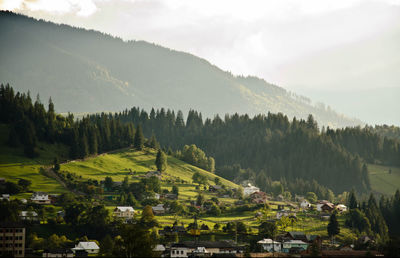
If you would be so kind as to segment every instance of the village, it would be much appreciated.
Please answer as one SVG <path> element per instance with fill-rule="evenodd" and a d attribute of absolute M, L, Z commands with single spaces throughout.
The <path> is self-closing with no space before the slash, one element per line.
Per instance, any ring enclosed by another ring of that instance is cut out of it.
<path fill-rule="evenodd" d="M 155 192 L 145 197 L 143 201 L 150 207 L 155 220 L 158 221 L 156 228 L 158 237 L 153 249 L 155 255 L 161 257 L 243 257 L 248 255 L 260 257 L 277 256 L 313 256 L 317 254 L 327 257 L 336 257 L 344 254 L 348 256 L 359 256 L 367 253 L 366 247 L 375 241 L 368 236 L 363 236 L 351 242 L 327 237 L 326 233 L 321 234 L 307 233 L 301 229 L 312 232 L 309 227 L 301 224 L 306 221 L 322 225 L 322 231 L 326 231 L 326 226 L 332 215 L 345 216 L 348 207 L 343 203 L 333 203 L 326 200 L 311 202 L 306 197 L 297 195 L 289 200 L 281 194 L 273 197 L 246 181 L 239 189 L 230 189 L 217 180 L 216 184 L 198 186 L 199 194 L 196 198 L 178 203 L 179 189 L 169 191 L 165 189 L 159 193 Z M 1 247 L 2 254 L 11 253 L 16 257 L 32 256 L 51 257 L 80 257 L 102 255 L 100 240 L 71 241 L 68 247 L 54 249 L 34 250 L 26 245 L 28 228 L 44 227 L 50 224 L 64 224 L 67 211 L 63 209 L 64 194 L 49 194 L 45 192 L 33 192 L 29 198 L 18 199 L 20 206 L 28 209 L 18 211 L 19 223 L 1 225 L 2 238 L 3 243 Z M 103 203 L 107 203 L 107 208 L 113 221 L 118 221 L 125 224 L 134 223 L 141 216 L 144 208 L 138 209 L 128 205 L 110 205 L 110 203 L 121 203 L 121 199 L 117 199 L 110 194 L 123 186 L 123 182 L 106 183 L 107 179 L 98 184 L 104 189 Z M 213 221 L 210 216 L 223 217 L 224 213 L 231 214 L 247 214 L 244 219 L 233 219 L 229 221 Z M 162 180 L 161 172 L 149 171 L 139 176 L 143 179 Z M 1 194 L 2 202 L 17 201 L 9 194 Z M 228 208 L 224 202 L 224 198 L 232 200 Z M 377 251 L 368 251 L 369 254 L 378 255 Z M 94 202 L 101 202 L 97 196 Z M 43 212 L 43 206 L 47 210 L 52 212 Z M 2 179 L 0 183 L 4 184 L 6 180 Z M 192 211 L 186 213 L 182 210 Z"/>

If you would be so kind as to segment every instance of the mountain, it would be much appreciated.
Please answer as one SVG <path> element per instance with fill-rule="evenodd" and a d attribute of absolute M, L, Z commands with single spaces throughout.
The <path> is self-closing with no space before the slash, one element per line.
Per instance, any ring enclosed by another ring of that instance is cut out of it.
<path fill-rule="evenodd" d="M 163 107 L 186 111 L 193 109 L 201 111 L 203 115 L 211 117 L 216 114 L 235 113 L 246 113 L 251 115 L 270 112 L 281 112 L 291 117 L 305 118 L 311 113 L 321 124 L 333 126 L 359 125 L 361 121 L 348 118 L 322 106 L 313 106 L 308 98 L 293 94 L 282 88 L 255 77 L 247 77 L 235 76 L 214 66 L 207 61 L 190 54 L 176 51 L 142 41 L 125 41 L 102 33 L 47 22 L 8 12 L 0 12 L 0 34 L 3 38 L 0 42 L 0 82 L 9 83 L 16 89 L 23 92 L 30 90 L 32 95 L 40 92 L 42 101 L 52 97 L 57 105 L 57 112 L 84 112 L 117 111 L 136 105 L 146 109 L 153 107 Z"/>

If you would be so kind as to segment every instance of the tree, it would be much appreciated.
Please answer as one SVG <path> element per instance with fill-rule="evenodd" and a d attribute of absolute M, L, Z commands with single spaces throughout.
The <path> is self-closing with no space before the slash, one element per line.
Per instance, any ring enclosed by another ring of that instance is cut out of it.
<path fill-rule="evenodd" d="M 144 145 L 144 138 L 141 125 L 139 124 L 137 127 L 134 138 L 134 148 L 136 148 L 138 150 L 142 150 Z"/>
<path fill-rule="evenodd" d="M 113 240 L 110 235 L 107 234 L 100 242 L 100 253 L 107 257 L 111 257 L 112 256 L 112 252 L 114 247 L 114 243 Z"/>
<path fill-rule="evenodd" d="M 244 234 L 247 233 L 247 228 L 245 224 L 242 222 L 240 221 L 236 223 L 237 234 L 238 233 Z"/>
<path fill-rule="evenodd" d="M 111 177 L 107 176 L 108 177 L 105 177 L 104 183 L 104 187 L 109 190 L 111 190 L 113 187 L 113 179 Z"/>
<path fill-rule="evenodd" d="M 25 191 L 27 191 L 29 187 L 32 183 L 30 180 L 24 179 L 19 179 L 18 181 L 18 185 Z"/>
<path fill-rule="evenodd" d="M 273 222 L 266 221 L 262 223 L 261 223 L 259 227 L 259 235 L 264 238 L 269 238 L 274 239 L 278 231 L 278 229 L 275 223 Z"/>
<path fill-rule="evenodd" d="M 158 150 L 157 157 L 156 155 L 155 165 L 157 166 L 157 170 L 160 172 L 162 172 L 166 170 L 167 166 L 167 158 L 165 154 L 162 150 Z"/>
<path fill-rule="evenodd" d="M 198 183 L 199 185 L 203 184 L 203 185 L 207 184 L 208 180 L 206 176 L 203 175 L 198 172 L 195 172 L 192 177 L 192 179 L 194 183 Z"/>
<path fill-rule="evenodd" d="M 212 205 L 209 211 L 207 212 L 212 215 L 217 216 L 221 215 L 221 209 L 216 204 L 212 204 Z"/>
<path fill-rule="evenodd" d="M 307 192 L 306 197 L 306 199 L 310 201 L 312 203 L 316 203 L 318 198 L 316 194 L 313 192 Z"/>
<path fill-rule="evenodd" d="M 330 221 L 327 227 L 328 235 L 331 238 L 340 233 L 339 223 L 338 222 L 336 216 L 336 212 L 332 213 L 332 214 L 330 218 Z"/>
<path fill-rule="evenodd" d="M 348 218 L 345 223 L 347 227 L 349 227 L 354 229 L 361 233 L 363 232 L 369 234 L 371 229 L 371 225 L 369 221 L 369 220 L 364 213 L 357 208 L 356 208 L 349 211 Z"/>
<path fill-rule="evenodd" d="M 356 209 L 358 206 L 358 202 L 356 198 L 354 189 L 353 188 L 349 195 L 348 200 L 348 205 L 350 210 L 352 209 Z"/>
<path fill-rule="evenodd" d="M 205 198 L 203 194 L 199 193 L 197 196 L 196 200 L 196 204 L 200 206 L 203 205 L 204 201 L 205 203 Z"/>
<path fill-rule="evenodd" d="M 172 187 L 172 193 L 177 195 L 178 197 L 179 193 L 179 189 L 178 186 L 174 185 Z"/>
<path fill-rule="evenodd" d="M 150 233 L 146 228 L 139 224 L 126 224 L 121 226 L 120 231 L 121 236 L 116 238 L 115 243 L 114 256 L 121 257 L 152 257 L 153 253 L 154 243 Z"/>
<path fill-rule="evenodd" d="M 56 158 L 58 157 L 54 158 L 53 164 L 53 168 L 54 172 L 57 172 L 55 173 L 59 172 L 60 168 L 60 166 L 58 158 Z"/>
<path fill-rule="evenodd" d="M 140 221 L 143 226 L 147 228 L 151 228 L 157 225 L 158 224 L 155 218 L 154 214 L 150 205 L 146 205 L 143 210 L 142 213 L 142 215 Z"/>

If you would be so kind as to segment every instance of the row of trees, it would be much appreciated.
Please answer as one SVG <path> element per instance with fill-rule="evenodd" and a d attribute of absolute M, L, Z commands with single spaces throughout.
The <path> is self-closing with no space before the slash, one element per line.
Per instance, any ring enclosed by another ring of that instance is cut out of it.
<path fill-rule="evenodd" d="M 391 222 L 390 220 L 386 220 L 383 215 L 382 211 L 385 207 L 378 204 L 374 196 L 371 194 L 368 201 L 358 202 L 354 191 L 351 191 L 348 198 L 348 202 L 349 212 L 348 217 L 345 224 L 359 233 L 364 233 L 368 235 L 374 235 L 380 242 L 384 242 L 389 239 L 389 235 L 388 226 L 387 222 Z"/>
<path fill-rule="evenodd" d="M 1 122 L 12 123 L 9 140 L 9 145 L 18 145 L 18 140 L 22 143 L 28 156 L 37 156 L 37 140 L 52 142 L 61 142 L 71 146 L 70 158 L 81 158 L 94 154 L 132 145 L 140 150 L 145 145 L 158 147 L 157 138 L 162 146 L 182 151 L 176 153 L 184 160 L 211 171 L 216 167 L 216 173 L 221 176 L 235 180 L 250 179 L 255 180 L 258 175 L 265 175 L 262 181 L 256 180 L 261 186 L 266 179 L 294 182 L 300 178 L 306 181 L 314 180 L 320 185 L 338 193 L 354 188 L 359 192 L 364 192 L 370 189 L 367 167 L 363 165 L 364 160 L 371 162 L 380 162 L 396 165 L 400 159 L 399 143 L 397 139 L 382 138 L 368 128 L 323 129 L 320 133 L 317 123 L 311 115 L 305 120 L 299 120 L 295 118 L 291 121 L 281 113 L 276 114 L 258 115 L 252 118 L 247 115 L 226 115 L 222 120 L 218 115 L 211 119 L 207 118 L 204 122 L 201 113 L 191 110 L 185 122 L 182 112 L 177 112 L 163 109 L 157 110 L 152 109 L 150 114 L 143 110 L 135 108 L 114 114 L 96 114 L 85 117 L 79 121 L 75 121 L 70 113 L 67 117 L 54 114 L 54 104 L 50 101 L 47 112 L 38 98 L 33 105 L 29 95 L 15 93 L 9 85 L 0 87 Z M 233 174 L 227 173 L 226 166 L 231 166 L 237 163 L 240 173 Z M 246 173 L 241 173 L 240 168 L 244 169 Z M 320 192 L 329 192 L 322 188 Z M 145 137 L 151 139 L 146 142 Z"/>
<path fill-rule="evenodd" d="M 311 115 L 307 120 L 294 119 L 290 121 L 282 114 L 259 115 L 251 118 L 247 115 L 226 115 L 222 120 L 218 115 L 211 119 L 207 118 L 204 122 L 201 113 L 191 110 L 185 122 L 182 112 L 175 113 L 174 111 L 162 109 L 158 110 L 151 109 L 150 115 L 145 111 L 138 108 L 133 108 L 114 115 L 125 123 L 131 122 L 142 125 L 145 136 L 156 135 L 161 145 L 175 149 L 182 149 L 188 143 L 192 143 L 216 160 L 216 173 L 229 179 L 235 178 L 232 174 L 226 173 L 223 168 L 236 163 L 246 170 L 251 169 L 255 175 L 263 174 L 273 180 L 284 178 L 289 182 L 300 178 L 310 181 L 314 179 L 322 186 L 333 189 L 337 192 L 348 190 L 355 186 L 357 191 L 363 192 L 371 188 L 366 169 L 363 165 L 363 160 L 359 152 L 354 152 L 343 143 L 348 140 L 343 136 L 341 142 L 327 130 L 319 131 L 317 123 Z M 345 130 L 336 130 L 334 134 L 346 134 Z M 353 128 L 361 134 L 366 134 L 362 129 Z M 394 155 L 398 155 L 397 149 L 393 151 Z M 193 159 L 190 155 L 187 160 Z M 361 145 L 358 149 L 364 149 Z M 374 158 L 379 159 L 378 155 Z"/>

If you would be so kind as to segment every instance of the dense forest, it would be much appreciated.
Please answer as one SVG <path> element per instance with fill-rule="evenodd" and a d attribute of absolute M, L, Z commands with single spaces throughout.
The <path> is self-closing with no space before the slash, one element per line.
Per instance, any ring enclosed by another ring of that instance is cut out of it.
<path fill-rule="evenodd" d="M 399 166 L 400 157 L 399 140 L 381 137 L 368 128 L 323 129 L 319 130 L 317 123 L 311 115 L 305 120 L 295 118 L 291 121 L 281 113 L 276 114 L 258 115 L 251 118 L 247 115 L 226 115 L 223 120 L 219 116 L 203 121 L 201 113 L 191 110 L 185 122 L 182 111 L 176 112 L 164 109 L 156 110 L 152 109 L 150 113 L 135 107 L 117 114 L 93 114 L 76 121 L 71 113 L 64 117 L 54 112 L 54 105 L 50 98 L 47 112 L 39 97 L 33 104 L 29 94 L 14 93 L 13 87 L 2 85 L 0 89 L 0 122 L 12 124 L 8 142 L 11 147 L 23 144 L 26 156 L 35 157 L 37 141 L 60 142 L 70 146 L 70 158 L 79 158 L 128 146 L 134 144 L 136 132 L 142 132 L 148 139 L 147 144 L 157 146 L 156 137 L 163 148 L 173 150 L 176 155 L 188 160 L 193 159 L 184 153 L 191 149 L 190 155 L 198 155 L 204 168 L 213 170 L 215 161 L 216 173 L 228 179 L 237 181 L 248 180 L 255 182 L 263 189 L 268 189 L 274 180 L 280 180 L 285 188 L 303 192 L 314 191 L 321 197 L 329 196 L 331 188 L 336 194 L 354 188 L 359 192 L 367 192 L 370 188 L 367 167 L 363 163 L 367 161 Z M 196 148 L 187 146 L 195 143 Z"/>

